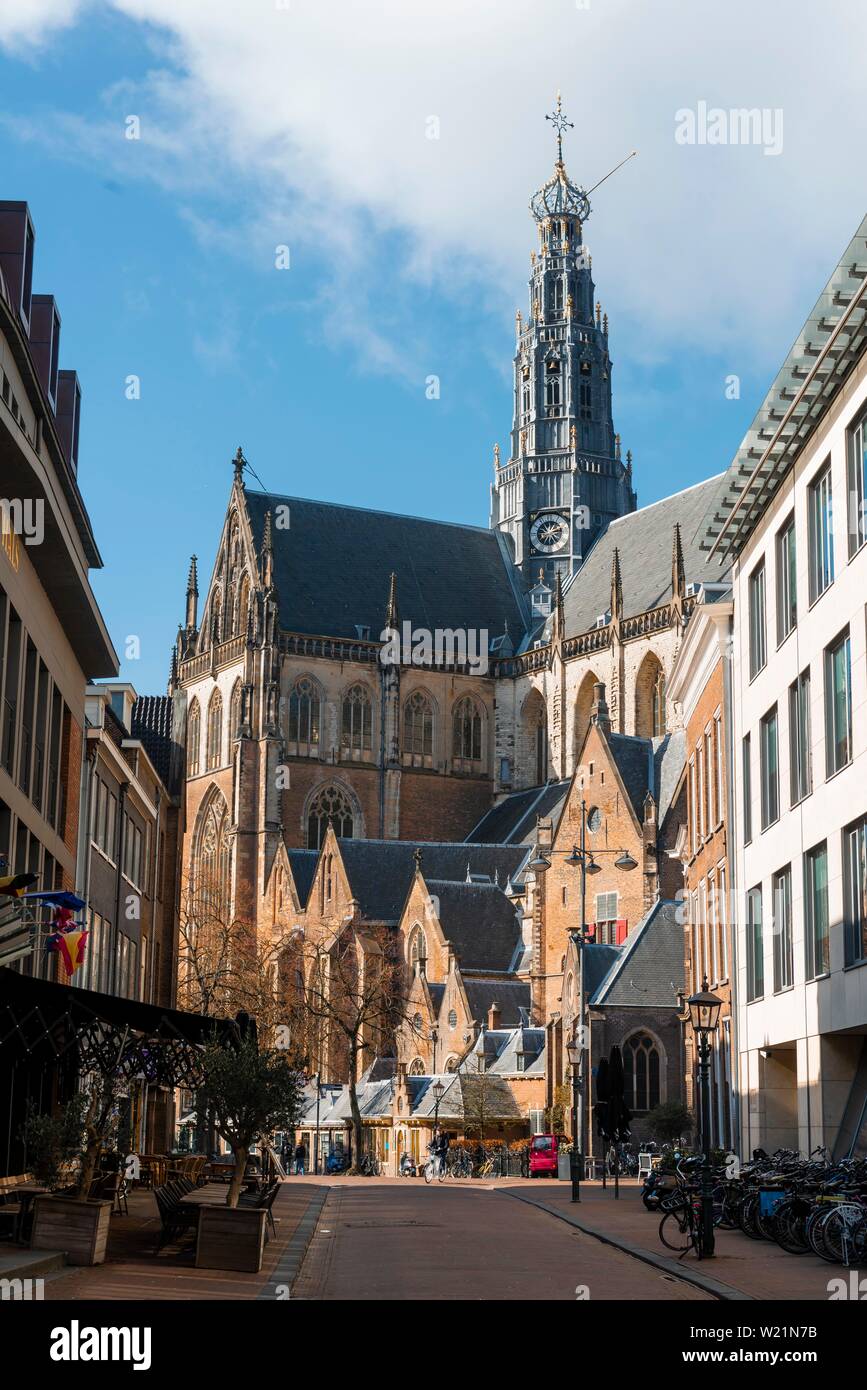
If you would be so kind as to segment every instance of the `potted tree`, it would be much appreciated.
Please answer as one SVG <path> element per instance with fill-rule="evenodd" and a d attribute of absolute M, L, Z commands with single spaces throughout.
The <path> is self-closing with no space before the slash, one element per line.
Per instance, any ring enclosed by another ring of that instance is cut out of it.
<path fill-rule="evenodd" d="M 216 1131 L 230 1145 L 235 1163 L 224 1205 L 200 1207 L 195 1264 L 200 1267 L 258 1272 L 261 1268 L 267 1215 L 264 1209 L 239 1204 L 251 1148 L 277 1129 L 294 1130 L 302 1110 L 302 1078 L 288 1061 L 285 1052 L 259 1049 L 252 1030 L 231 1047 L 213 1041 L 204 1050 L 202 1096 L 205 1106 L 214 1114 Z"/>
<path fill-rule="evenodd" d="M 79 1159 L 77 1179 L 70 1190 L 37 1198 L 34 1207 L 34 1220 L 31 1244 L 32 1248 L 62 1250 L 70 1264 L 89 1265 L 102 1263 L 105 1258 L 113 1199 L 92 1199 L 90 1194 L 100 1154 L 117 1123 L 117 1104 L 122 1081 L 114 1072 L 98 1072 L 87 1077 L 81 1092 L 58 1113 L 59 1132 L 65 1135 Z M 39 1144 L 40 1132 L 45 1139 L 44 1164 L 50 1166 L 51 1126 L 44 1123 L 47 1117 L 29 1118 L 30 1132 Z"/>

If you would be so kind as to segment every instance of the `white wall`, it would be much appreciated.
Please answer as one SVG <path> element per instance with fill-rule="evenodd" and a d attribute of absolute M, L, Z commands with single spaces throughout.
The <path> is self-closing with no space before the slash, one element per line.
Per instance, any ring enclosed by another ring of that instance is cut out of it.
<path fill-rule="evenodd" d="M 805 1151 L 822 1142 L 833 1144 L 851 1078 L 841 1077 L 840 1051 L 855 1056 L 851 1038 L 842 1048 L 820 1043 L 820 1035 L 855 1028 L 867 1032 L 867 965 L 844 969 L 842 828 L 867 810 L 867 660 L 865 656 L 865 604 L 867 600 L 867 546 L 848 559 L 846 432 L 867 401 L 867 364 L 860 362 L 738 559 L 734 578 L 735 620 L 733 651 L 734 740 L 738 913 L 738 997 L 741 1076 L 750 1080 L 743 1102 L 744 1148 L 784 1142 L 785 1132 Z M 848 623 L 851 641 L 853 759 L 841 772 L 826 780 L 825 754 L 824 650 Z M 806 983 L 802 854 L 825 838 L 828 846 L 830 974 Z M 830 455 L 832 471 L 835 580 L 811 608 L 808 581 L 807 488 Z M 809 664 L 813 792 L 797 807 L 790 808 L 788 687 Z M 773 989 L 772 875 L 789 863 L 792 870 L 794 986 L 775 995 Z M 775 537 L 794 506 L 797 565 L 797 625 L 777 647 Z M 761 830 L 760 720 L 776 701 L 778 708 L 780 818 L 766 830 Z M 759 883 L 763 889 L 765 991 L 763 1000 L 748 1004 L 744 894 Z M 748 580 L 763 554 L 766 570 L 767 663 L 750 682 Z M 752 745 L 752 842 L 744 847 L 742 741 L 749 732 Z M 787 1128 L 786 1071 L 796 1055 L 796 1119 Z"/>

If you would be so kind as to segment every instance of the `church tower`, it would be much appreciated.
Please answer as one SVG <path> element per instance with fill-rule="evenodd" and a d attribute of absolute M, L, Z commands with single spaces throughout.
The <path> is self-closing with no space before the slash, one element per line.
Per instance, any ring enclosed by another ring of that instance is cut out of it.
<path fill-rule="evenodd" d="M 538 227 L 539 249 L 531 253 L 528 318 L 516 313 L 513 419 L 509 457 L 504 461 L 495 447 L 491 526 L 512 536 L 516 563 L 531 584 L 542 570 L 545 584 L 553 589 L 558 573 L 562 581 L 579 569 L 593 540 L 611 520 L 636 508 L 630 454 L 623 460 L 612 417 L 608 319 L 596 301 L 589 251 L 583 239 L 583 228 L 591 209 L 586 191 L 569 181 L 562 158 L 562 132 L 573 124 L 564 118 L 558 93 L 556 111 L 547 117 L 556 130 L 557 152 L 554 174 L 532 198 L 529 206 Z"/>

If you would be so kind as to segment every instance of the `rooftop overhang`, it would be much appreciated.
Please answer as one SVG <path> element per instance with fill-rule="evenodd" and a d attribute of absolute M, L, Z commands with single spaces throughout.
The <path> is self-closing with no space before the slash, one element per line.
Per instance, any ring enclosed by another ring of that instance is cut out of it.
<path fill-rule="evenodd" d="M 0 495 L 7 499 L 25 499 L 43 503 L 44 536 L 39 544 L 27 544 L 24 536 L 20 537 L 19 549 L 31 563 L 84 674 L 88 677 L 116 675 L 118 668 L 118 659 L 89 582 L 88 571 L 89 556 L 83 549 L 64 492 L 58 491 L 52 468 L 4 418 L 0 415 Z"/>
<path fill-rule="evenodd" d="M 728 471 L 721 493 L 706 521 L 706 533 L 701 545 L 709 559 L 737 556 L 818 426 L 852 369 L 867 348 L 867 221 L 865 217 L 818 299 L 749 428 Z"/>

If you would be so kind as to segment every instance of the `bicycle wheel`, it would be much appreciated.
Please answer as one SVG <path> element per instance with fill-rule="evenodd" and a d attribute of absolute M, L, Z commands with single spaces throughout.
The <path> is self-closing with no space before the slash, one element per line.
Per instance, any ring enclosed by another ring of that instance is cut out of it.
<path fill-rule="evenodd" d="M 765 1239 L 756 1222 L 756 1215 L 759 1204 L 759 1197 L 757 1193 L 752 1193 L 742 1203 L 739 1213 L 739 1222 L 742 1232 L 753 1239 L 758 1240 Z"/>
<path fill-rule="evenodd" d="M 803 1254 L 809 1250 L 809 1243 L 805 1234 L 805 1221 L 807 1213 L 802 1203 L 797 1200 L 781 1204 L 775 1214 L 775 1238 L 779 1246 L 788 1253 Z"/>
<path fill-rule="evenodd" d="M 430 1184 L 433 1179 L 433 1166 L 430 1161 L 424 1165 L 424 1179 L 426 1184 Z"/>
<path fill-rule="evenodd" d="M 854 1232 L 861 1223 L 864 1213 L 863 1208 L 857 1203 L 846 1202 L 841 1204 L 832 1210 L 825 1219 L 822 1231 L 824 1250 L 823 1257 L 829 1262 L 841 1264 L 848 1267 L 851 1263 L 854 1252 Z"/>
<path fill-rule="evenodd" d="M 806 1234 L 811 1251 L 822 1259 L 827 1258 L 825 1254 L 822 1227 L 827 1218 L 831 1213 L 829 1208 L 825 1205 L 820 1205 L 810 1215 L 806 1224 Z"/>
<path fill-rule="evenodd" d="M 693 1243 L 693 1238 L 691 1230 L 691 1214 L 689 1208 L 685 1207 L 668 1212 L 662 1219 L 659 1226 L 659 1236 L 661 1241 L 668 1249 L 680 1253 L 689 1249 Z"/>

